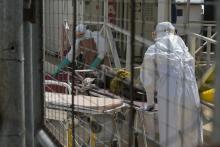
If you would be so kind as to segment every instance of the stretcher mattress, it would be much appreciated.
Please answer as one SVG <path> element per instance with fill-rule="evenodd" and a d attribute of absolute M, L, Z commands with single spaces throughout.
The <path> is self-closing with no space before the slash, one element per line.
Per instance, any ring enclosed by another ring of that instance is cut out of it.
<path fill-rule="evenodd" d="M 113 109 L 115 109 L 123 105 L 123 104 L 122 100 L 118 99 L 114 99 L 106 97 L 97 97 L 81 95 L 77 95 L 75 96 L 74 97 L 74 109 L 75 111 L 80 110 L 78 111 L 85 110 L 89 111 L 104 112 Z M 72 104 L 72 95 L 66 94 L 49 92 L 45 92 L 45 98 L 46 106 L 52 107 L 53 106 L 67 108 L 71 108 Z"/>

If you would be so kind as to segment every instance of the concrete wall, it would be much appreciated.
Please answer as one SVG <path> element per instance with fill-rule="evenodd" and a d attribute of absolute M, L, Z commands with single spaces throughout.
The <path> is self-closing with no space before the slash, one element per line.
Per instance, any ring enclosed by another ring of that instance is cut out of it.
<path fill-rule="evenodd" d="M 202 10 L 201 5 L 192 5 L 191 3 L 190 8 L 189 22 L 190 21 L 201 21 L 202 19 Z M 186 5 L 177 5 L 177 10 L 180 9 L 184 10 L 183 11 L 183 16 L 177 16 L 177 21 L 176 25 L 178 32 L 178 34 L 184 34 L 184 30 L 183 27 L 184 21 L 186 14 Z M 201 29 L 201 25 L 198 23 L 191 23 L 190 26 L 189 31 L 192 32 L 196 33 L 200 33 Z"/>
<path fill-rule="evenodd" d="M 59 0 L 52 0 L 54 1 L 48 0 L 44 0 L 44 43 L 44 47 L 46 50 L 50 50 L 56 52 L 58 52 L 62 47 L 62 40 L 64 36 L 63 28 L 63 24 L 65 19 L 69 22 L 72 23 L 72 17 L 73 19 L 72 11 L 73 13 L 72 5 L 72 1 L 70 0 L 61 1 Z"/>

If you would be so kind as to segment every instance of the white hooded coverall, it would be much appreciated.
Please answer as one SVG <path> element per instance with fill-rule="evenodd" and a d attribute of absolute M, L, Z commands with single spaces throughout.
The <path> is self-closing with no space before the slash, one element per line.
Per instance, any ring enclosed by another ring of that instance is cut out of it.
<path fill-rule="evenodd" d="M 146 52 L 144 58 L 141 71 L 140 76 L 141 81 L 146 91 L 147 95 L 148 103 L 153 105 L 154 101 L 154 92 L 157 91 L 159 125 L 160 145 L 163 147 L 194 147 L 197 145 L 202 143 L 202 121 L 200 117 L 200 103 L 197 85 L 196 80 L 194 74 L 194 60 L 188 51 L 188 49 L 182 39 L 178 36 L 173 33 L 175 29 L 170 22 L 162 22 L 157 25 L 156 30 L 156 35 L 155 44 L 151 45 Z"/>
<path fill-rule="evenodd" d="M 93 38 L 96 44 L 98 56 L 101 59 L 103 59 L 106 53 L 107 49 L 106 40 L 102 37 L 101 33 L 94 31 L 96 32 L 91 32 L 91 31 L 86 29 L 86 25 L 80 24 L 76 26 L 76 32 L 80 32 L 85 33 L 84 35 L 79 38 L 76 38 L 75 47 L 75 57 L 77 57 L 80 53 L 78 51 L 80 41 L 88 38 Z M 73 49 L 72 46 L 70 50 L 67 55 L 68 56 L 66 56 L 69 61 L 72 62 L 73 53 Z"/>

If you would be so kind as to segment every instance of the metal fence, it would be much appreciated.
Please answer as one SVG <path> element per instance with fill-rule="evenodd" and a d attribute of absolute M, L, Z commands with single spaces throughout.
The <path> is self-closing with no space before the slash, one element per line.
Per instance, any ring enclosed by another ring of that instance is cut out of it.
<path fill-rule="evenodd" d="M 211 60 L 211 54 L 215 54 L 215 47 L 211 43 L 217 44 L 215 40 L 206 38 L 214 36 L 215 31 L 210 31 L 210 25 L 208 25 L 208 35 L 200 35 L 204 28 L 202 24 L 203 20 L 201 16 L 197 18 L 189 17 L 193 13 L 201 13 L 197 10 L 205 3 L 193 4 L 192 6 L 187 3 L 175 3 L 174 1 L 169 5 L 166 1 L 148 0 L 132 1 L 124 0 L 79 0 L 75 1 L 69 0 L 43 0 L 43 40 L 44 56 L 44 123 L 55 139 L 63 146 L 71 147 L 72 146 L 169 146 L 174 145 L 187 146 L 193 136 L 190 133 L 195 129 L 202 131 L 198 127 L 199 123 L 204 122 L 203 126 L 205 143 L 209 143 L 212 123 L 213 101 L 203 101 L 203 104 L 199 104 L 198 109 L 192 105 L 191 100 L 197 96 L 197 90 L 191 95 L 187 95 L 192 85 L 197 89 L 195 81 L 190 81 L 184 70 L 180 72 L 181 77 L 179 86 L 182 91 L 180 102 L 170 95 L 176 87 L 171 87 L 174 78 L 170 71 L 174 68 L 169 59 L 165 61 L 167 72 L 166 80 L 169 79 L 163 87 L 167 87 L 163 96 L 155 94 L 154 101 L 155 105 L 150 110 L 147 106 L 147 96 L 150 97 L 146 92 L 140 81 L 139 75 L 144 66 L 140 66 L 147 48 L 155 42 L 151 38 L 151 33 L 154 29 L 158 21 L 167 20 L 167 16 L 174 23 L 177 29 L 177 34 L 189 39 L 184 41 L 191 45 L 190 52 L 200 52 L 200 54 L 195 53 L 197 59 L 202 58 L 201 62 L 197 63 L 199 68 L 203 70 L 198 77 L 199 84 L 204 85 L 209 77 L 213 74 L 214 70 L 210 72 L 209 68 L 215 63 L 214 56 Z M 212 88 L 212 85 L 206 89 L 199 89 L 201 93 Z M 207 68 L 203 68 L 202 61 L 206 61 Z M 155 81 L 156 84 L 161 77 L 157 77 Z M 196 41 L 195 37 L 201 39 Z M 175 7 L 175 14 L 173 10 L 174 5 Z M 79 31 L 84 34 L 77 34 Z M 199 117 L 203 115 L 203 120 Z M 200 135 L 196 137 L 202 139 Z M 168 50 L 169 55 L 172 51 Z M 208 69 L 209 73 L 205 74 Z M 192 119 L 189 124 L 189 119 Z M 195 19 L 197 23 L 193 22 Z M 155 50 L 154 54 L 157 55 Z"/>
<path fill-rule="evenodd" d="M 1 20 L 0 27 L 0 112 L 0 146 L 26 146 L 30 147 L 37 146 L 65 146 L 70 147 L 75 146 L 162 146 L 189 146 L 208 145 L 219 142 L 219 82 L 219 54 L 216 28 L 219 29 L 215 21 L 219 14 L 214 18 L 215 10 L 220 1 L 210 0 L 199 1 L 143 0 L 47 0 L 40 1 L 33 0 L 0 0 L 0 16 Z M 174 39 L 162 42 L 159 37 L 155 40 L 151 39 L 151 32 L 155 29 L 155 25 L 159 22 L 168 20 L 173 23 L 176 28 L 176 33 L 182 37 L 188 46 L 192 56 L 190 56 L 182 40 L 173 34 L 173 29 L 156 31 L 168 31 Z M 174 45 L 175 39 L 179 39 L 179 43 Z M 193 56 L 196 60 L 195 69 L 193 61 Z M 140 80 L 140 72 L 145 71 Z M 213 118 L 213 110 L 215 110 L 215 114 Z"/>

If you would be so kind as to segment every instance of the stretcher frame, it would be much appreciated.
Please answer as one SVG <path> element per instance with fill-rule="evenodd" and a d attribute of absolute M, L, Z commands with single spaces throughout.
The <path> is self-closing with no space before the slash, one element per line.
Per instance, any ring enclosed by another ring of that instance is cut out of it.
<path fill-rule="evenodd" d="M 80 113 L 88 117 L 91 121 L 95 121 L 96 119 L 95 120 L 96 115 L 101 115 L 106 114 L 111 115 L 113 119 L 112 118 L 113 122 L 112 127 L 116 126 L 115 127 L 111 133 L 113 133 L 114 134 L 111 141 L 113 141 L 115 137 L 118 140 L 120 140 L 120 136 L 116 121 L 115 116 L 117 112 L 118 112 L 127 105 L 125 104 L 120 100 L 121 102 L 121 104 L 116 106 L 112 108 L 102 109 L 101 110 L 97 109 L 93 109 L 82 106 L 79 106 L 75 105 L 75 112 L 80 114 Z M 59 100 L 60 101 L 56 100 L 50 101 L 48 100 L 53 98 L 49 96 L 52 96 L 57 95 L 62 96 L 68 98 L 72 100 L 72 96 L 68 94 L 63 94 L 50 92 L 46 92 L 45 95 L 45 106 L 47 110 L 53 110 L 64 111 L 62 112 L 66 113 L 66 117 L 58 121 L 68 122 L 68 118 L 69 120 L 71 118 L 70 114 L 72 113 L 72 105 L 71 103 L 69 99 L 69 101 L 70 103 L 63 103 Z M 93 133 L 90 128 L 90 146 L 94 147 L 97 141 L 96 133 Z M 71 126 L 71 125 L 67 123 L 68 132 L 68 136 L 72 136 L 71 131 L 69 131 L 69 126 Z M 48 116 L 45 118 L 49 119 L 53 119 L 53 117 Z M 70 146 L 71 142 L 71 140 L 69 140 L 67 144 Z M 91 96 L 83 96 L 88 98 Z M 120 143 L 119 141 L 119 146 L 121 146 Z M 102 99 L 100 98 L 96 97 L 98 98 L 96 99 Z M 77 118 L 75 119 L 79 119 L 81 118 Z M 70 138 L 72 137 L 67 137 Z"/>

